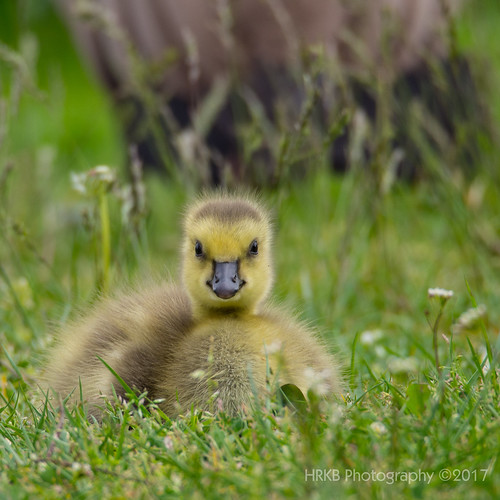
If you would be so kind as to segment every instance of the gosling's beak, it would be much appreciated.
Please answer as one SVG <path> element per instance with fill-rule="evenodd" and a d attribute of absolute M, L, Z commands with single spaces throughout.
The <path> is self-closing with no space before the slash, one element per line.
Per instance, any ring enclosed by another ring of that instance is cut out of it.
<path fill-rule="evenodd" d="M 216 262 L 214 264 L 214 273 L 211 280 L 207 281 L 207 285 L 211 287 L 213 291 L 219 298 L 228 299 L 235 295 L 245 283 L 245 281 L 240 279 L 238 273 L 238 261 L 228 262 Z"/>

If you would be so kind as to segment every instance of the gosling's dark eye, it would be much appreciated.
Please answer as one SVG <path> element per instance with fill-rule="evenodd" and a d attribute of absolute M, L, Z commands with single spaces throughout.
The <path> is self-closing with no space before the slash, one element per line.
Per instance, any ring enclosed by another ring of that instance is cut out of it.
<path fill-rule="evenodd" d="M 203 247 L 201 243 L 197 240 L 195 243 L 195 255 L 198 257 L 202 257 L 203 255 Z"/>
<path fill-rule="evenodd" d="M 258 244 L 257 240 L 253 240 L 251 244 L 250 243 L 249 251 L 250 255 L 258 255 Z"/>

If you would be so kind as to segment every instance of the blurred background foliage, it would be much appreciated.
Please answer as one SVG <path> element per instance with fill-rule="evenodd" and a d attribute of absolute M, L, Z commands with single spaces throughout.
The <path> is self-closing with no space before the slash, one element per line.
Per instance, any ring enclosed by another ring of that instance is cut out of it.
<path fill-rule="evenodd" d="M 0 79 L 3 96 L 11 95 L 10 113 L 16 115 L 9 128 L 2 151 L 9 150 L 12 154 L 33 149 L 42 144 L 56 145 L 58 160 L 54 165 L 66 170 L 70 164 L 72 169 L 80 170 L 99 163 L 116 165 L 124 163 L 124 150 L 120 127 L 108 98 L 103 92 L 96 79 L 77 52 L 65 26 L 49 0 L 18 0 L 13 2 L 5 1 L 0 4 L 0 40 L 5 47 L 17 52 L 17 57 L 11 53 L 2 57 Z M 500 57 L 500 46 L 495 40 L 498 15 L 498 3 L 493 0 L 465 2 L 465 7 L 456 25 L 458 49 L 469 57 L 475 74 L 480 84 L 480 92 L 491 91 L 491 98 L 485 99 L 495 121 L 500 120 L 500 104 L 494 93 L 500 82 L 500 70 L 497 62 Z"/>

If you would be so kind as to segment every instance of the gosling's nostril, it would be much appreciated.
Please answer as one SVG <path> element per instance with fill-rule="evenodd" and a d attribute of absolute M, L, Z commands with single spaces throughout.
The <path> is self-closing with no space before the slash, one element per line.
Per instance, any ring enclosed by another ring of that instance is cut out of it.
<path fill-rule="evenodd" d="M 232 282 L 235 283 L 236 283 L 238 279 L 238 275 L 236 274 L 234 274 L 232 278 Z"/>

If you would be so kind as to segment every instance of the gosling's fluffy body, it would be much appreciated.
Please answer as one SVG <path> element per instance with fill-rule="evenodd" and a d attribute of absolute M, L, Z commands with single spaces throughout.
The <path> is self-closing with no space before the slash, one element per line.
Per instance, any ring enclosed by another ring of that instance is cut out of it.
<path fill-rule="evenodd" d="M 339 393 L 341 384 L 337 364 L 317 338 L 313 330 L 287 312 L 266 302 L 274 279 L 271 258 L 272 235 L 268 213 L 255 198 L 248 196 L 232 196 L 222 193 L 201 198 L 186 212 L 182 250 L 182 283 L 178 285 L 167 283 L 101 302 L 90 315 L 65 328 L 51 354 L 46 374 L 46 385 L 65 398 L 70 394 L 73 400 L 83 399 L 88 405 L 89 413 L 100 417 L 103 396 L 124 395 L 124 390 L 107 367 L 100 361 L 99 356 L 131 387 L 139 391 L 147 391 L 149 399 L 161 399 L 160 407 L 169 417 L 188 411 L 192 407 L 202 409 L 222 409 L 232 414 L 253 403 L 256 394 L 264 394 L 268 383 L 293 383 L 305 392 L 319 382 L 329 393 Z M 230 298 L 220 298 L 213 283 L 218 264 L 237 263 L 238 290 Z"/>

